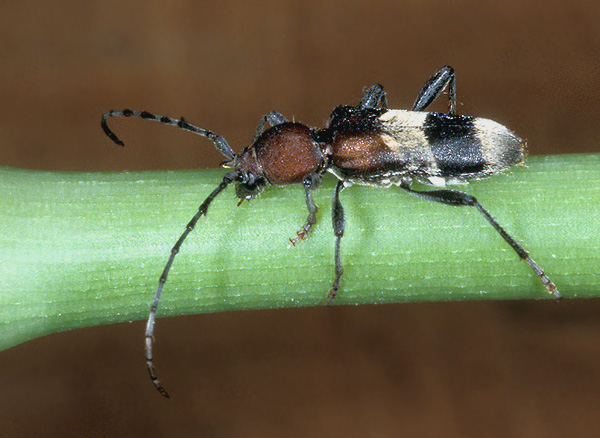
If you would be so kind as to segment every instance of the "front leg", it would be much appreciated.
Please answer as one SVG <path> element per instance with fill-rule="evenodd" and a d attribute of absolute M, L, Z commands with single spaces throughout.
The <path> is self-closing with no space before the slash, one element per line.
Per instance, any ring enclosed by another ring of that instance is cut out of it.
<path fill-rule="evenodd" d="M 254 135 L 253 143 L 255 143 L 262 133 L 266 123 L 269 123 L 272 127 L 288 122 L 288 119 L 280 113 L 276 111 L 272 111 L 269 113 L 264 115 L 259 122 L 255 132 L 255 137 Z"/>
<path fill-rule="evenodd" d="M 307 207 L 309 212 L 306 223 L 303 226 L 296 234 L 295 238 L 290 238 L 290 242 L 294 245 L 298 242 L 305 239 L 312 230 L 314 225 L 316 224 L 316 215 L 318 208 L 312 197 L 312 191 L 317 189 L 321 185 L 322 177 L 318 174 L 308 174 L 305 178 L 303 182 Z"/>

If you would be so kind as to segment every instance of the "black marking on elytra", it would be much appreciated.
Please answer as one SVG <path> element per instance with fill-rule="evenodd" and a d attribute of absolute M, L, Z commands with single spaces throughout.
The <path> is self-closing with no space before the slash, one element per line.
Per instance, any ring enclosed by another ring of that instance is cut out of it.
<path fill-rule="evenodd" d="M 481 150 L 481 143 L 473 124 L 474 118 L 465 116 L 454 116 L 437 113 L 429 113 L 426 118 L 423 129 L 426 137 L 430 144 L 432 153 L 443 176 L 464 175 L 482 173 L 486 163 Z"/>

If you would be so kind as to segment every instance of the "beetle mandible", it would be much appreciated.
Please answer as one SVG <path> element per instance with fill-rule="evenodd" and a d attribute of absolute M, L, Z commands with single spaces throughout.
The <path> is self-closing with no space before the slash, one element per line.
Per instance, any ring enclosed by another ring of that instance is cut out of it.
<path fill-rule="evenodd" d="M 136 117 L 178 127 L 208 138 L 227 159 L 222 166 L 232 169 L 202 203 L 173 247 L 159 281 L 146 326 L 145 339 L 145 357 L 151 380 L 162 395 L 169 397 L 156 375 L 152 353 L 155 317 L 160 297 L 174 259 L 183 242 L 214 199 L 230 184 L 235 183 L 235 192 L 240 201 L 254 199 L 266 186 L 303 183 L 308 213 L 305 223 L 291 240 L 293 244 L 305 239 L 316 223 L 317 208 L 311 193 L 319 187 L 324 173 L 329 172 L 339 180 L 334 191 L 332 210 L 332 224 L 335 237 L 335 278 L 326 298 L 330 304 L 338 294 L 343 273 L 340 248 L 345 226 L 345 214 L 340 198 L 341 191 L 354 184 L 385 188 L 396 185 L 415 197 L 448 205 L 475 207 L 522 259 L 528 263 L 551 295 L 560 300 L 561 295 L 555 285 L 521 245 L 508 234 L 473 196 L 456 190 L 442 189 L 422 191 L 411 188 L 413 180 L 439 187 L 464 183 L 497 174 L 522 161 L 525 154 L 522 140 L 505 126 L 488 119 L 457 115 L 456 110 L 456 91 L 454 70 L 448 65 L 438 70 L 425 84 L 410 111 L 389 109 L 385 90 L 379 83 L 369 88 L 357 106 L 340 105 L 333 110 L 326 128 L 316 129 L 288 120 L 280 113 L 273 111 L 263 116 L 258 124 L 252 144 L 236 155 L 222 136 L 190 124 L 184 118 L 174 119 L 144 111 L 114 110 L 103 115 L 101 125 L 107 136 L 120 146 L 125 145 L 107 126 L 106 119 L 117 116 Z M 449 109 L 448 114 L 423 111 L 447 88 Z M 265 130 L 266 123 L 272 126 Z"/>

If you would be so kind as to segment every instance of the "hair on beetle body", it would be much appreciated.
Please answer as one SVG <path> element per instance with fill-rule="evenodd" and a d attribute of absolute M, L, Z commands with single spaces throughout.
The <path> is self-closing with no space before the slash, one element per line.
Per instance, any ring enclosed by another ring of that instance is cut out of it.
<path fill-rule="evenodd" d="M 145 332 L 145 357 L 151 380 L 162 395 L 169 396 L 156 376 L 152 352 L 155 317 L 161 294 L 172 264 L 184 241 L 216 197 L 233 182 L 240 203 L 254 198 L 269 185 L 303 184 L 308 214 L 306 221 L 290 241 L 294 244 L 306 238 L 316 223 L 317 208 L 311 193 L 319 187 L 324 173 L 329 172 L 339 180 L 335 188 L 332 205 L 332 224 L 335 237 L 334 255 L 335 277 L 326 299 L 331 304 L 338 294 L 342 277 L 341 244 L 346 222 L 340 195 L 345 188 L 355 184 L 384 188 L 396 185 L 415 197 L 448 205 L 475 207 L 522 259 L 528 263 L 547 291 L 558 300 L 561 296 L 555 285 L 521 245 L 511 237 L 473 196 L 456 190 L 441 189 L 421 191 L 411 188 L 413 180 L 439 187 L 455 184 L 463 184 L 499 173 L 523 161 L 525 153 L 522 140 L 503 125 L 488 119 L 457 115 L 454 69 L 445 65 L 427 81 L 410 110 L 389 109 L 384 87 L 377 84 L 369 88 L 357 106 L 340 105 L 334 109 L 325 128 L 317 129 L 289 121 L 280 113 L 274 111 L 262 116 L 255 132 L 253 142 L 236 155 L 224 138 L 210 131 L 195 126 L 183 119 L 174 119 L 143 111 L 126 110 L 109 112 L 103 115 L 101 125 L 107 136 L 120 146 L 125 145 L 106 125 L 109 117 L 136 117 L 178 127 L 208 138 L 227 159 L 222 166 L 232 169 L 202 203 L 173 247 L 161 276 L 150 310 Z M 448 114 L 423 111 L 448 87 Z"/>

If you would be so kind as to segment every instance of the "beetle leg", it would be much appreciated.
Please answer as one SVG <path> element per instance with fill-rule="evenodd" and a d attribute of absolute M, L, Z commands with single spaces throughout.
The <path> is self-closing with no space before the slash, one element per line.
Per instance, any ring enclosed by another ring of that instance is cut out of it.
<path fill-rule="evenodd" d="M 530 258 L 529 253 L 517 242 L 504 229 L 476 199 L 476 198 L 468 194 L 459 191 L 451 190 L 418 191 L 411 188 L 406 183 L 400 186 L 412 195 L 423 199 L 448 205 L 459 206 L 475 206 L 480 212 L 503 238 L 515 251 L 521 259 L 525 260 L 530 266 L 543 283 L 549 293 L 553 295 L 557 300 L 562 297 L 555 285 L 547 276 L 538 264 Z"/>
<path fill-rule="evenodd" d="M 288 121 L 288 119 L 280 113 L 276 111 L 272 111 L 269 113 L 264 115 L 259 122 L 255 132 L 255 137 L 254 135 L 253 144 L 257 140 L 262 133 L 264 128 L 265 124 L 268 123 L 272 126 L 276 126 Z"/>
<path fill-rule="evenodd" d="M 432 103 L 441 93 L 448 84 L 449 112 L 450 115 L 456 115 L 456 97 L 455 74 L 451 66 L 444 66 L 433 75 L 430 78 L 425 84 L 414 103 L 411 111 L 422 111 Z"/>
<path fill-rule="evenodd" d="M 290 242 L 294 245 L 298 242 L 305 239 L 312 230 L 313 227 L 316 223 L 316 214 L 318 210 L 318 207 L 313 200 L 311 192 L 319 187 L 322 181 L 322 177 L 318 174 L 313 173 L 306 176 L 303 182 L 307 207 L 309 212 L 306 222 L 301 229 L 297 232 L 295 238 L 290 238 Z"/>
<path fill-rule="evenodd" d="M 343 206 L 340 200 L 340 193 L 349 183 L 343 181 L 339 181 L 336 186 L 334 194 L 332 210 L 332 224 L 336 238 L 335 251 L 335 272 L 336 276 L 332 286 L 327 296 L 327 304 L 331 304 L 338 294 L 341 278 L 344 271 L 342 266 L 340 253 L 341 239 L 343 237 L 345 226 L 345 215 Z"/>
<path fill-rule="evenodd" d="M 378 84 L 375 84 L 368 89 L 363 96 L 360 103 L 359 102 L 358 108 L 363 109 L 375 109 L 381 101 L 381 108 L 385 110 L 389 109 L 385 91 L 382 85 Z"/>

